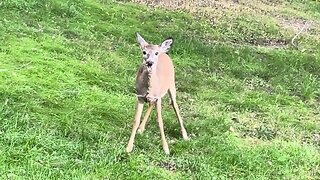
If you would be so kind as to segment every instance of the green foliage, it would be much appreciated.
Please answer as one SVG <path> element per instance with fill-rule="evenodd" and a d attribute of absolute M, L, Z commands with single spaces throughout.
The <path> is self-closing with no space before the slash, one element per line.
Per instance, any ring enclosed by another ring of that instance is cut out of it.
<path fill-rule="evenodd" d="M 248 41 L 256 37 L 290 39 L 289 34 L 267 19 L 255 19 L 254 14 L 236 18 L 229 24 L 233 27 L 224 31 L 222 27 L 213 28 L 206 21 L 196 20 L 187 13 L 155 9 L 131 3 L 123 3 L 107 1 L 35 0 L 2 0 L 0 4 L 0 133 L 0 179 L 153 179 L 157 178 L 166 179 L 269 179 L 274 178 L 285 179 L 316 179 L 320 177 L 319 135 L 320 129 L 319 101 L 320 91 L 320 60 L 319 41 L 313 39 L 303 51 L 288 47 L 284 48 L 257 47 Z M 134 153 L 127 155 L 125 149 L 133 121 L 135 99 L 133 88 L 136 69 L 140 61 L 140 51 L 135 41 L 134 33 L 138 31 L 151 43 L 159 43 L 168 36 L 174 37 L 175 43 L 170 53 L 176 67 L 178 99 L 186 126 L 191 138 L 188 142 L 182 140 L 174 112 L 164 100 L 164 111 L 165 131 L 170 145 L 171 155 L 166 157 L 162 150 L 154 114 L 147 125 L 145 134 L 136 137 Z M 316 15 L 318 6 L 310 3 L 302 6 Z M 234 37 L 240 40 L 234 45 Z"/>

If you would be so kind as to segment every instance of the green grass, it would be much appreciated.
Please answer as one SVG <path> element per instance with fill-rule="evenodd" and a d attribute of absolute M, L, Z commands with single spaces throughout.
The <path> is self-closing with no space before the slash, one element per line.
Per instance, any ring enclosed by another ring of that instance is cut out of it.
<path fill-rule="evenodd" d="M 5 0 L 0 3 L 0 179 L 187 179 L 320 179 L 320 77 L 320 53 L 319 28 L 297 37 L 298 49 L 287 45 L 277 48 L 260 45 L 269 38 L 289 41 L 295 33 L 277 25 L 277 21 L 263 17 L 257 17 L 249 11 L 243 16 L 220 19 L 219 25 L 212 25 L 204 19 L 199 20 L 187 12 L 156 9 L 137 4 L 92 0 L 26 0 Z M 183 141 L 167 96 L 163 104 L 163 116 L 166 134 L 171 152 L 167 157 L 162 150 L 159 131 L 153 113 L 143 135 L 137 135 L 133 154 L 126 154 L 125 150 L 132 127 L 135 106 L 134 81 L 136 70 L 140 62 L 141 53 L 135 39 L 135 31 L 139 31 L 150 43 L 159 43 L 168 36 L 174 37 L 175 43 L 170 52 L 176 68 L 178 99 L 187 130 L 191 137 L 191 141 Z M 285 2 L 288 6 L 280 12 L 298 19 L 302 17 L 318 23 L 320 4 L 314 1 Z"/>

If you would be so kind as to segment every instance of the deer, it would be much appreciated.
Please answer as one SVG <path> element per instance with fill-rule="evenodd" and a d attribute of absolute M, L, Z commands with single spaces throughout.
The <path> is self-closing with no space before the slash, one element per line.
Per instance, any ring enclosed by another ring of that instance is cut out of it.
<path fill-rule="evenodd" d="M 140 134 L 144 132 L 146 123 L 154 107 L 156 107 L 158 125 L 160 130 L 161 140 L 164 152 L 170 155 L 169 147 L 165 137 L 162 113 L 161 99 L 168 93 L 171 101 L 171 105 L 173 108 L 181 129 L 182 136 L 184 140 L 188 140 L 188 136 L 181 117 L 179 107 L 176 101 L 176 95 L 175 74 L 173 62 L 167 53 L 173 44 L 173 38 L 170 37 L 166 39 L 159 45 L 148 44 L 141 35 L 137 31 L 136 38 L 142 52 L 142 62 L 139 67 L 136 76 L 135 88 L 137 97 L 135 111 L 134 121 L 129 141 L 126 150 L 129 154 L 133 149 L 135 136 L 137 131 Z M 144 117 L 140 125 L 144 102 L 149 104 Z"/>

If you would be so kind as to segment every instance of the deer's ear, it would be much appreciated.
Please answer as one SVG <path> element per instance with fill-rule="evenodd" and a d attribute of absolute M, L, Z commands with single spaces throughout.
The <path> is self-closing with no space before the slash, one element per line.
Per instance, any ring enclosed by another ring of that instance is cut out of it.
<path fill-rule="evenodd" d="M 160 45 L 160 49 L 161 51 L 166 53 L 167 52 L 168 52 L 171 47 L 173 43 L 173 38 L 170 37 L 168 38 Z"/>
<path fill-rule="evenodd" d="M 136 35 L 137 42 L 139 43 L 141 49 L 142 49 L 149 44 L 143 39 L 141 35 L 137 32 Z"/>

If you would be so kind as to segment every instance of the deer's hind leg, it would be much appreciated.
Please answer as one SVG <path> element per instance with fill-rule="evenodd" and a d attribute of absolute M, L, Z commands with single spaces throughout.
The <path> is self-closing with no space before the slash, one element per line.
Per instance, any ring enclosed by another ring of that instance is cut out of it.
<path fill-rule="evenodd" d="M 181 117 L 180 112 L 178 105 L 176 101 L 176 90 L 175 86 L 174 86 L 169 89 L 169 95 L 171 100 L 171 104 L 174 110 L 180 126 L 182 135 L 184 140 L 188 140 L 188 137 L 187 132 L 184 126 L 183 121 Z"/>

